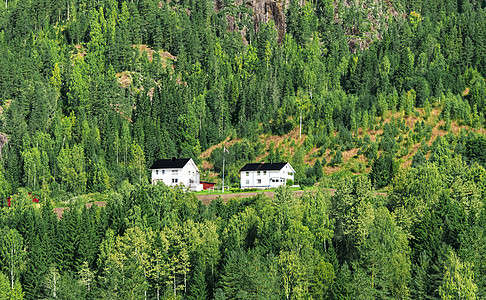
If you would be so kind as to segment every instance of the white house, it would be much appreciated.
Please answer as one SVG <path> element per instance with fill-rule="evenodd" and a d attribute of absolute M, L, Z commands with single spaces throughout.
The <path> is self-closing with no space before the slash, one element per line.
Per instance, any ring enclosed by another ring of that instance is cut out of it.
<path fill-rule="evenodd" d="M 295 171 L 289 163 L 251 163 L 245 165 L 240 171 L 240 185 L 242 189 L 247 188 L 272 188 L 284 185 L 290 180 L 294 181 L 294 177 Z"/>
<path fill-rule="evenodd" d="M 152 172 L 152 184 L 154 185 L 161 181 L 168 186 L 172 186 L 183 185 L 193 191 L 199 191 L 203 189 L 203 186 L 200 182 L 200 175 L 197 166 L 191 158 L 183 158 L 179 159 L 174 158 L 170 159 L 160 159 L 154 162 L 154 163 L 150 169 Z"/>

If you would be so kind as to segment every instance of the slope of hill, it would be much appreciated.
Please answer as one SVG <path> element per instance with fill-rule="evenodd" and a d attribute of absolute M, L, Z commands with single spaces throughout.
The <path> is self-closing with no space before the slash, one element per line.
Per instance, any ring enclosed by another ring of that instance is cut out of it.
<path fill-rule="evenodd" d="M 373 161 L 381 155 L 384 151 L 382 144 L 384 144 L 389 130 L 396 130 L 400 131 L 392 138 L 396 142 L 395 156 L 401 167 L 406 168 L 410 166 L 414 157 L 419 150 L 423 152 L 426 159 L 430 159 L 434 142 L 439 137 L 449 136 L 451 137 L 472 132 L 482 135 L 486 134 L 484 129 L 474 129 L 456 120 L 447 123 L 441 115 L 442 109 L 434 108 L 429 111 L 417 108 L 412 116 L 407 116 L 400 112 L 394 113 L 388 112 L 382 117 L 377 117 L 370 129 L 359 128 L 357 132 L 352 133 L 352 139 L 353 147 L 346 149 L 335 141 L 327 148 L 314 146 L 308 139 L 308 135 L 304 134 L 299 138 L 299 127 L 295 128 L 288 133 L 280 136 L 265 134 L 260 135 L 258 140 L 250 143 L 253 147 L 262 149 L 251 162 L 268 162 L 272 160 L 268 155 L 274 155 L 275 151 L 279 152 L 278 158 L 284 161 L 292 161 L 299 149 L 304 149 L 303 163 L 310 167 L 314 165 L 317 159 L 321 160 L 323 174 L 331 175 L 337 172 L 351 173 L 355 175 L 370 173 Z M 231 150 L 234 144 L 245 142 L 239 138 L 232 139 L 227 138 L 226 140 L 210 147 L 199 156 L 202 161 L 202 167 L 204 171 L 208 171 L 213 180 L 219 175 L 215 172 L 212 156 L 213 150 L 220 150 L 224 146 Z M 331 163 L 337 151 L 341 151 L 342 161 L 335 165 Z M 376 145 L 376 152 L 374 156 L 369 153 L 370 145 Z M 235 170 L 242 166 L 246 161 L 237 161 Z M 336 130 L 333 137 L 334 141 L 339 138 L 339 134 Z"/>

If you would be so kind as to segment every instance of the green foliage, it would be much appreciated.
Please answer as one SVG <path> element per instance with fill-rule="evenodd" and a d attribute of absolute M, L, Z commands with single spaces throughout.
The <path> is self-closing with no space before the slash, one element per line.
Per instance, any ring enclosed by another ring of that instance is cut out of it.
<path fill-rule="evenodd" d="M 389 185 L 398 172 L 399 167 L 397 162 L 393 158 L 390 154 L 382 154 L 378 159 L 374 161 L 370 174 L 369 174 L 371 181 L 375 187 L 379 189 Z"/>
<path fill-rule="evenodd" d="M 84 149 L 80 146 L 76 145 L 72 148 L 66 147 L 61 150 L 58 157 L 58 167 L 60 172 L 61 182 L 65 185 L 65 189 L 73 193 L 80 193 L 85 191 L 87 179 L 85 169 L 85 162 Z"/>
<path fill-rule="evenodd" d="M 369 234 L 364 242 L 359 248 L 362 253 L 361 257 L 363 266 L 366 271 L 368 276 L 371 276 L 372 285 L 375 290 L 374 293 L 376 298 L 384 298 L 388 297 L 395 298 L 406 298 L 409 294 L 409 282 L 411 275 L 410 248 L 408 244 L 407 234 L 400 229 L 396 224 L 392 216 L 385 207 L 379 207 L 374 214 L 374 219 L 369 229 Z"/>
<path fill-rule="evenodd" d="M 440 298 L 484 298 L 486 293 L 484 237 L 485 143 L 483 134 L 462 133 L 435 139 L 429 150 L 435 109 L 443 109 L 440 115 L 448 132 L 456 124 L 484 129 L 486 109 L 485 1 L 347 1 L 294 1 L 271 7 L 272 13 L 262 18 L 259 9 L 226 1 L 138 1 L 31 1 L 7 1 L 0 9 L 0 126 L 3 145 L 0 162 L 0 298 L 38 299 L 51 298 L 79 299 L 116 298 L 273 299 Z M 272 146 L 265 161 L 291 160 L 297 184 L 312 184 L 322 176 L 322 160 L 309 168 L 303 161 L 309 150 L 317 146 L 321 157 L 329 148 L 333 156 L 329 165 L 339 167 L 343 162 L 343 152 L 358 147 L 372 168 L 369 182 L 364 175 L 352 180 L 349 169 L 336 172 L 332 178 L 348 177 L 332 197 L 318 188 L 298 199 L 283 187 L 272 200 L 263 195 L 227 202 L 219 198 L 206 207 L 191 194 L 161 186 L 150 187 L 147 168 L 155 159 L 176 156 L 198 158 L 202 151 L 229 138 L 238 142 L 229 147 L 229 155 L 216 148 L 209 160 L 221 175 L 222 155 L 226 155 L 225 174 L 234 185 L 238 182 L 238 169 L 261 156 L 265 147 L 256 142 L 262 134 L 290 134 L 301 122 L 305 141 L 292 156 Z M 83 193 L 102 192 L 108 199 L 105 208 L 85 207 Z M 417 121 L 411 133 L 403 120 L 387 120 L 391 113 L 405 114 L 408 122 L 419 116 L 418 107 L 424 107 L 427 122 Z M 422 145 L 412 161 L 413 167 L 398 172 L 396 158 L 407 155 L 417 142 Z M 72 202 L 59 222 L 50 204 Z M 391 184 L 391 191 L 377 198 L 373 189 Z M 374 143 L 366 134 L 368 130 L 384 130 Z M 32 204 L 32 194 L 41 197 L 40 204 Z M 9 196 L 12 207 L 4 207 Z"/>
<path fill-rule="evenodd" d="M 468 161 L 475 162 L 477 162 L 483 166 L 486 166 L 486 140 L 485 138 L 481 136 L 476 136 L 478 137 L 471 136 L 471 138 L 466 142 L 466 146 L 465 157 Z"/>
<path fill-rule="evenodd" d="M 463 263 L 451 249 L 444 264 L 445 272 L 442 284 L 439 288 L 439 293 L 442 299 L 455 299 L 460 298 L 471 299 L 475 299 L 478 288 L 474 282 L 474 278 L 471 267 L 468 263 Z"/>
<path fill-rule="evenodd" d="M 0 298 L 3 299 L 16 300 L 20 300 L 24 299 L 24 295 L 22 291 L 22 287 L 19 281 L 15 281 L 13 288 L 12 287 L 7 277 L 4 273 L 0 273 Z"/>
<path fill-rule="evenodd" d="M 411 165 L 412 167 L 416 167 L 424 164 L 428 161 L 427 160 L 422 151 L 419 149 L 414 156 L 412 160 L 412 164 Z"/>
<path fill-rule="evenodd" d="M 343 155 L 341 151 L 342 150 L 337 150 L 335 154 L 331 160 L 330 159 L 329 166 L 334 167 L 342 163 L 343 161 Z"/>
<path fill-rule="evenodd" d="M 25 257 L 24 243 L 23 238 L 16 229 L 12 229 L 5 227 L 0 230 L 0 262 L 2 267 L 1 270 L 8 275 L 9 285 L 11 296 L 17 295 L 15 296 L 22 298 L 21 287 L 19 293 L 17 283 L 25 263 L 24 259 Z"/>

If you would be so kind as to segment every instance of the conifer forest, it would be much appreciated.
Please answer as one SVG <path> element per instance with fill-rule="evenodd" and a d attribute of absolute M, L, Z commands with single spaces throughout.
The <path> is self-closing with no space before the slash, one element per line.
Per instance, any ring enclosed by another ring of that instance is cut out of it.
<path fill-rule="evenodd" d="M 432 299 L 486 299 L 486 0 L 6 0 L 0 4 L 0 299 Z M 152 185 L 150 168 L 157 159 L 193 158 L 204 180 L 227 185 L 230 192 L 205 202 L 182 186 Z M 289 162 L 295 170 L 294 187 L 281 186 L 270 195 L 258 192 L 248 197 L 231 197 L 231 192 L 241 192 L 239 170 L 248 162 Z"/>

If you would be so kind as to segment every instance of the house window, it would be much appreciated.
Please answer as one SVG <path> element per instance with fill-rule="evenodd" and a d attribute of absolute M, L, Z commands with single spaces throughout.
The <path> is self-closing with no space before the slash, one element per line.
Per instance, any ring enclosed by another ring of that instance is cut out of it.
<path fill-rule="evenodd" d="M 261 179 L 257 179 L 257 184 L 261 184 Z"/>
<path fill-rule="evenodd" d="M 155 174 L 156 173 L 157 176 L 159 174 L 159 170 L 156 170 Z"/>
<path fill-rule="evenodd" d="M 266 175 L 266 171 L 263 171 L 263 175 Z"/>
<path fill-rule="evenodd" d="M 246 183 L 248 186 L 249 184 L 249 180 L 246 180 L 245 184 Z"/>
<path fill-rule="evenodd" d="M 172 174 L 177 174 L 178 172 L 178 170 L 172 170 Z"/>
<path fill-rule="evenodd" d="M 173 178 L 172 180 L 172 184 L 173 183 L 177 184 L 178 183 L 178 179 L 177 178 Z"/>
<path fill-rule="evenodd" d="M 260 175 L 260 171 L 257 171 L 257 175 L 259 176 Z"/>
<path fill-rule="evenodd" d="M 288 175 L 291 176 L 294 174 L 292 172 L 288 172 Z"/>
<path fill-rule="evenodd" d="M 165 170 L 161 170 L 163 176 L 165 174 Z"/>
<path fill-rule="evenodd" d="M 246 176 L 249 176 L 249 172 L 246 172 Z"/>

